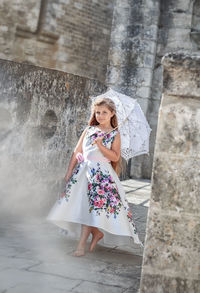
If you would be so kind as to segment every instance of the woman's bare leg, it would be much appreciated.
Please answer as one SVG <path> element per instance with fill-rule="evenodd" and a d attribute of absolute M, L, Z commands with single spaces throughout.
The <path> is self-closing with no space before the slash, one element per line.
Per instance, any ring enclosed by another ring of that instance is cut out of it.
<path fill-rule="evenodd" d="M 72 254 L 75 256 L 81 256 L 85 255 L 85 249 L 87 240 L 91 232 L 91 229 L 92 227 L 86 225 L 82 225 L 81 235 L 76 251 Z"/>
<path fill-rule="evenodd" d="M 89 250 L 91 252 L 93 251 L 98 241 L 104 237 L 104 235 L 99 229 L 95 227 L 91 227 L 91 231 L 90 231 L 92 234 L 93 235 Z"/>

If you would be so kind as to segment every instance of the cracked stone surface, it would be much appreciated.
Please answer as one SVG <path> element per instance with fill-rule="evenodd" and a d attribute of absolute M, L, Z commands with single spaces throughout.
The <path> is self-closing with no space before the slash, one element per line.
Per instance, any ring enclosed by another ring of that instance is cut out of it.
<path fill-rule="evenodd" d="M 119 247 L 115 246 L 111 246 L 97 245 L 95 252 L 91 253 L 87 252 L 85 256 L 80 258 L 73 257 L 72 254 L 77 244 L 76 240 L 68 239 L 63 231 L 45 220 L 45 218 L 35 218 L 9 217 L 5 215 L 0 218 L 0 293 L 59 293 L 63 292 L 80 293 L 108 293 L 137 293 L 139 288 L 143 250 L 137 245 L 132 247 L 124 246 Z M 141 180 L 126 180 L 121 183 L 128 188 L 128 200 L 136 216 L 136 222 L 141 240 L 145 238 L 146 218 L 148 208 L 146 200 L 149 200 L 150 192 L 150 182 Z M 135 194 L 139 190 L 144 192 L 140 192 L 140 202 Z"/>

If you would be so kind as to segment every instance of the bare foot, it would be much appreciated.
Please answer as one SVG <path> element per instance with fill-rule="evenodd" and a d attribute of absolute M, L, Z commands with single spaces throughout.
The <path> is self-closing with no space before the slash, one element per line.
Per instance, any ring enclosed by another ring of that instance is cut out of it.
<path fill-rule="evenodd" d="M 89 250 L 91 252 L 93 251 L 98 241 L 102 239 L 104 236 L 104 234 L 100 231 L 99 231 L 95 233 L 92 233 L 93 236 Z"/>
<path fill-rule="evenodd" d="M 79 249 L 77 249 L 73 254 L 73 256 L 80 257 L 80 256 L 84 256 L 85 254 L 85 249 L 83 248 Z"/>

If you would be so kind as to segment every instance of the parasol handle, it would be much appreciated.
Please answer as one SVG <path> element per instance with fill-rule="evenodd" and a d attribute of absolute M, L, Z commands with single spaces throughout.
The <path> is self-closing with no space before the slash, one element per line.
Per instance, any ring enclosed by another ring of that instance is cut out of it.
<path fill-rule="evenodd" d="M 110 131 L 106 132 L 103 136 L 104 137 L 110 133 L 114 130 L 116 129 L 128 120 L 128 116 L 127 118 L 120 123 L 120 124 Z M 92 146 L 97 143 L 95 141 L 94 143 L 93 141 Z"/>

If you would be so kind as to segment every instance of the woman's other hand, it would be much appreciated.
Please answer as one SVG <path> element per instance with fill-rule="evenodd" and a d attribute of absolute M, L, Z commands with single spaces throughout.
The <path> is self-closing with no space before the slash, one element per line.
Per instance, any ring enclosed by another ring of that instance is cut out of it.
<path fill-rule="evenodd" d="M 96 138 L 94 142 L 94 144 L 97 144 L 97 146 L 102 145 L 102 142 L 104 138 L 104 136 L 100 136 Z"/>

